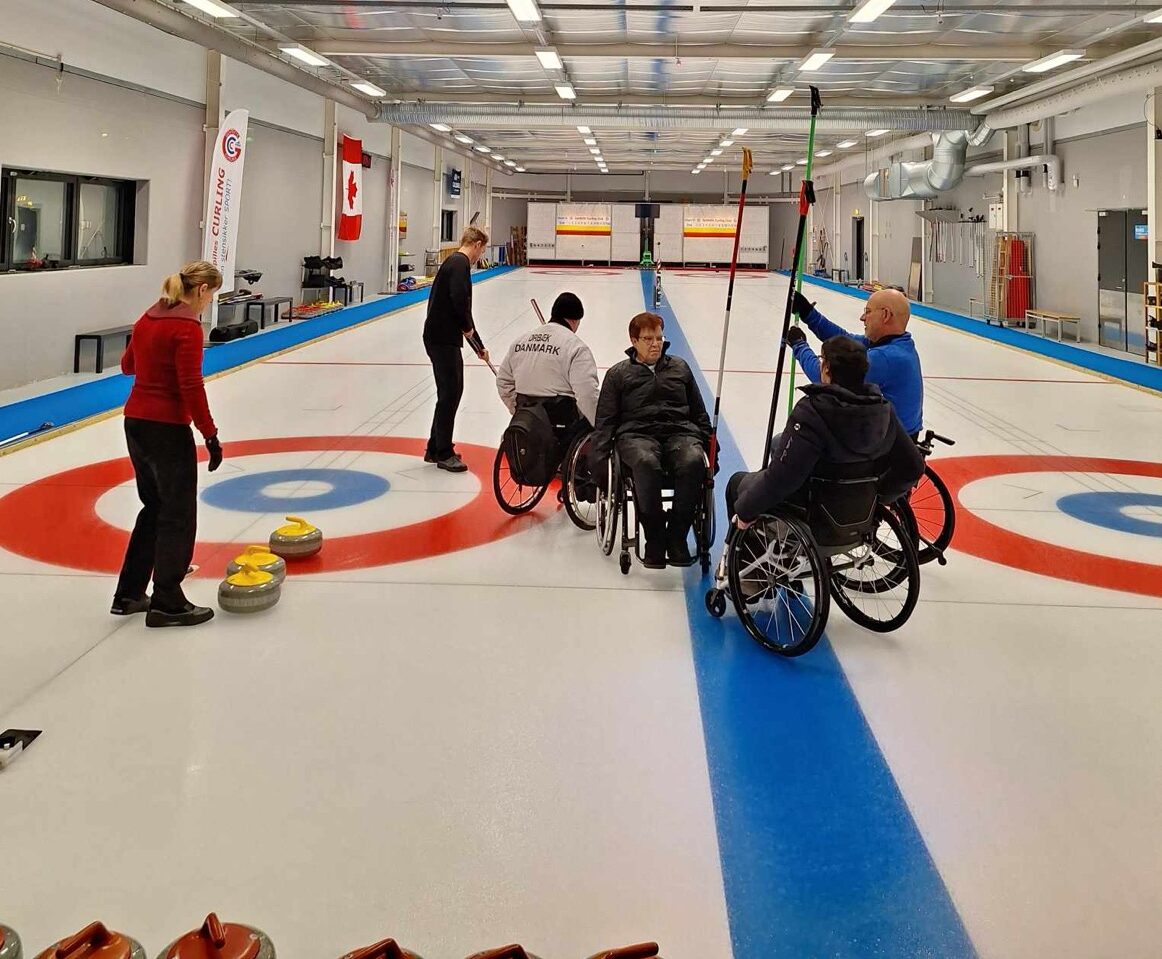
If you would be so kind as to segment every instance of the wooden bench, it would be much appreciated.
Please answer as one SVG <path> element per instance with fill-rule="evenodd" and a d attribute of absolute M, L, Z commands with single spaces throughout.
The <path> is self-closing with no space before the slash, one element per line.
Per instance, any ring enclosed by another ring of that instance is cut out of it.
<path fill-rule="evenodd" d="M 80 355 L 82 342 L 86 340 L 92 340 L 96 342 L 95 364 L 95 373 L 103 373 L 104 361 L 104 344 L 106 339 L 118 337 L 123 337 L 127 348 L 131 338 L 133 327 L 130 325 L 85 332 L 76 334 L 74 349 L 74 373 L 80 373 Z"/>
<path fill-rule="evenodd" d="M 1025 312 L 1027 324 L 1035 322 L 1039 323 L 1039 331 L 1044 338 L 1047 334 L 1047 326 L 1052 323 L 1056 323 L 1056 338 L 1058 342 L 1062 342 L 1063 327 L 1067 324 L 1073 324 L 1075 342 L 1081 343 L 1080 322 L 1080 316 L 1041 309 L 1030 309 Z"/>

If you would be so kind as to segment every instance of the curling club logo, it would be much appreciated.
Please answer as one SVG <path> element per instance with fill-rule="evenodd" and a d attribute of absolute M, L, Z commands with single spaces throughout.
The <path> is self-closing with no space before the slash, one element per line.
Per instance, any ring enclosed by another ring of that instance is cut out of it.
<path fill-rule="evenodd" d="M 241 136 L 237 130 L 232 129 L 228 129 L 224 134 L 222 138 L 222 151 L 225 159 L 231 162 L 237 161 L 242 156 L 242 141 Z"/>

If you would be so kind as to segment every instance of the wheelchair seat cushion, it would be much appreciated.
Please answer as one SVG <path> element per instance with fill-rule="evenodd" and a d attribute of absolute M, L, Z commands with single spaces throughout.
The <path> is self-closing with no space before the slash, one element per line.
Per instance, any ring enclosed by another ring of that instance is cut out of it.
<path fill-rule="evenodd" d="M 818 545 L 823 548 L 846 548 L 858 544 L 862 537 L 874 528 L 878 503 L 878 477 L 838 480 L 813 478 L 808 485 L 807 506 L 808 525 Z"/>
<path fill-rule="evenodd" d="M 560 464 L 562 453 L 556 431 L 545 409 L 539 405 L 527 405 L 517 410 L 503 436 L 502 444 L 514 478 L 524 486 L 543 486 L 549 483 L 555 476 Z"/>

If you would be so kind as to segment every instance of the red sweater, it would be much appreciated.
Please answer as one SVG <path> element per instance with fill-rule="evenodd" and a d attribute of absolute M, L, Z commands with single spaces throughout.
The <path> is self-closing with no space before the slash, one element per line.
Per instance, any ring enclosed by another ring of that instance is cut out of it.
<path fill-rule="evenodd" d="M 170 308 L 160 300 L 135 323 L 129 345 L 121 360 L 122 373 L 136 377 L 124 411 L 127 417 L 185 425 L 192 421 L 206 439 L 216 435 L 217 429 L 211 416 L 202 376 L 203 336 L 200 320 L 187 304 L 179 303 Z"/>

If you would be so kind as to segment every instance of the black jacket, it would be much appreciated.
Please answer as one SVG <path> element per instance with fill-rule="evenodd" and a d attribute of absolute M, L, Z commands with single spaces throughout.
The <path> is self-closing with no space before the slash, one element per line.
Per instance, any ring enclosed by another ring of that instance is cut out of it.
<path fill-rule="evenodd" d="M 668 341 L 653 371 L 638 360 L 634 347 L 625 350 L 628 358 L 609 369 L 604 378 L 599 397 L 596 418 L 595 454 L 600 462 L 608 457 L 615 437 L 630 434 L 661 438 L 677 435 L 693 436 L 706 444 L 710 431 L 710 422 L 702 396 L 689 366 L 683 359 L 668 355 Z"/>
<path fill-rule="evenodd" d="M 449 256 L 440 267 L 433 282 L 430 292 L 423 334 L 425 344 L 444 346 L 463 346 L 463 335 L 473 328 L 471 266 L 468 256 L 458 251 Z"/>
<path fill-rule="evenodd" d="M 749 522 L 790 498 L 813 477 L 852 478 L 873 475 L 881 476 L 879 492 L 882 500 L 891 501 L 906 493 L 923 473 L 924 461 L 916 445 L 906 433 L 892 407 L 876 386 L 868 385 L 859 394 L 833 384 L 804 386 L 804 396 L 796 403 L 766 470 L 748 474 L 740 485 L 735 507 L 738 517 Z"/>

